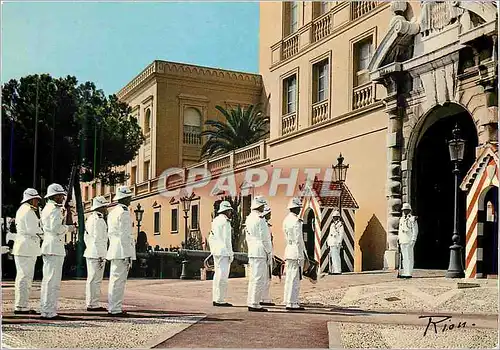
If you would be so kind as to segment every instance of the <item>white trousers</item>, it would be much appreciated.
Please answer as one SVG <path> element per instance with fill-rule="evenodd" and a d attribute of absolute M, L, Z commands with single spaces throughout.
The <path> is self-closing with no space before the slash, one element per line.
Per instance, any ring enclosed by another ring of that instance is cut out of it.
<path fill-rule="evenodd" d="M 227 292 L 228 281 L 230 269 L 230 257 L 226 256 L 214 256 L 214 272 L 212 293 L 213 297 L 213 301 L 217 303 L 224 303 Z"/>
<path fill-rule="evenodd" d="M 412 276 L 414 263 L 414 244 L 410 243 L 406 244 L 400 244 L 400 247 L 403 261 L 402 262 L 402 271 L 401 275 L 404 276 Z"/>
<path fill-rule="evenodd" d="M 53 317 L 57 315 L 58 300 L 60 289 L 64 256 L 50 255 L 42 255 L 43 259 L 43 277 L 41 285 L 41 299 L 40 297 L 41 313 L 41 317 Z"/>
<path fill-rule="evenodd" d="M 341 263 L 341 259 L 340 255 L 341 247 L 340 245 L 336 246 L 330 246 L 329 259 L 329 272 L 332 273 L 340 273 L 342 272 Z"/>
<path fill-rule="evenodd" d="M 108 312 L 113 314 L 120 313 L 124 310 L 122 309 L 126 282 L 128 274 L 130 268 L 129 264 L 128 259 L 112 259 L 110 265 L 110 272 L 108 292 Z"/>
<path fill-rule="evenodd" d="M 287 259 L 285 263 L 285 275 L 284 298 L 284 303 L 287 307 L 291 307 L 295 308 L 300 306 L 299 302 L 300 284 L 300 277 L 302 266 L 299 265 L 299 260 L 293 260 Z"/>
<path fill-rule="evenodd" d="M 260 308 L 260 303 L 264 290 L 265 282 L 269 276 L 267 259 L 263 258 L 249 257 L 249 263 L 251 274 L 248 285 L 247 307 Z"/>
<path fill-rule="evenodd" d="M 29 311 L 29 297 L 31 289 L 33 279 L 34 275 L 34 270 L 37 258 L 35 255 L 34 257 L 28 256 L 14 256 L 15 264 L 16 268 L 15 291 L 15 311 Z"/>
<path fill-rule="evenodd" d="M 271 303 L 272 299 L 270 294 L 270 290 L 272 274 L 270 277 L 268 270 L 272 269 L 272 261 L 267 264 L 271 264 L 271 266 L 268 265 L 266 268 L 266 275 L 264 279 L 263 290 L 261 298 L 261 302 L 267 303 Z"/>
<path fill-rule="evenodd" d="M 99 307 L 99 303 L 101 292 L 101 283 L 103 279 L 105 261 L 103 258 L 101 263 L 99 259 L 93 258 L 86 258 L 87 270 L 86 293 L 86 304 L 87 308 L 95 308 Z"/>

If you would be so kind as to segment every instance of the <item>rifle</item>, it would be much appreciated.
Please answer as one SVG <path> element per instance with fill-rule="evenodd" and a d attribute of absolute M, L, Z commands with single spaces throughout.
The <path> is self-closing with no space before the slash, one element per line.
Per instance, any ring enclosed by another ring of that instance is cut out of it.
<path fill-rule="evenodd" d="M 68 189 L 66 199 L 64 205 L 64 207 L 66 212 L 65 219 L 65 224 L 68 225 L 74 225 L 73 220 L 70 203 L 72 199 L 73 195 L 73 188 L 75 184 L 76 175 L 78 170 L 78 168 L 75 164 L 72 168 L 70 176 Z"/>

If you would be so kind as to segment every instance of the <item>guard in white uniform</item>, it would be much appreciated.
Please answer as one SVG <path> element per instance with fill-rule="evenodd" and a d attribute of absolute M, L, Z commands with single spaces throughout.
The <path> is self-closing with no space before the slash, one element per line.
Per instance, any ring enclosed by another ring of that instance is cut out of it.
<path fill-rule="evenodd" d="M 411 214 L 411 207 L 409 203 L 404 203 L 402 208 L 403 212 L 403 216 L 401 217 L 399 222 L 398 239 L 402 255 L 403 264 L 401 278 L 411 278 L 413 270 L 414 262 L 414 247 L 418 234 L 418 225 L 416 219 L 416 217 Z"/>
<path fill-rule="evenodd" d="M 28 306 L 31 287 L 34 275 L 34 270 L 37 258 L 41 255 L 40 246 L 40 241 L 43 234 L 38 217 L 35 212 L 38 207 L 39 201 L 41 198 L 36 190 L 32 188 L 29 188 L 24 191 L 20 207 L 17 211 L 15 220 L 16 226 L 16 231 L 13 249 L 12 253 L 14 257 L 16 269 L 15 292 L 15 314 L 39 314 L 34 310 L 30 310 Z"/>
<path fill-rule="evenodd" d="M 248 256 L 251 275 L 249 279 L 247 305 L 249 311 L 256 311 L 263 312 L 269 310 L 262 308 L 260 304 L 265 285 L 265 281 L 269 279 L 269 264 L 272 259 L 272 248 L 270 236 L 266 220 L 262 216 L 264 208 L 267 203 L 262 196 L 256 196 L 252 202 L 251 207 L 251 212 L 247 217 L 245 224 L 246 228 L 246 240 L 248 248 Z"/>
<path fill-rule="evenodd" d="M 107 207 L 109 204 L 104 197 L 100 196 L 93 199 L 91 210 L 93 211 L 89 216 L 85 224 L 86 232 L 84 238 L 86 249 L 83 256 L 86 258 L 87 268 L 86 301 L 87 311 L 106 311 L 107 309 L 99 306 L 99 301 L 101 293 L 101 284 L 103 277 L 107 250 L 108 234 L 107 224 L 104 218 L 107 212 Z"/>
<path fill-rule="evenodd" d="M 214 259 L 214 269 L 213 288 L 212 292 L 213 296 L 213 306 L 229 307 L 233 305 L 224 301 L 226 296 L 231 262 L 233 261 L 234 255 L 232 248 L 231 234 L 232 230 L 230 220 L 233 213 L 233 209 L 231 205 L 228 201 L 222 201 L 220 204 L 217 217 L 212 222 L 211 231 L 208 238 L 210 249 Z"/>
<path fill-rule="evenodd" d="M 41 287 L 41 317 L 44 319 L 65 319 L 57 314 L 57 310 L 64 258 L 66 254 L 64 244 L 64 238 L 66 233 L 74 232 L 74 226 L 64 224 L 65 219 L 62 206 L 66 193 L 63 187 L 58 184 L 52 184 L 48 186 L 46 198 L 48 199 L 47 203 L 42 211 L 41 218 L 42 226 L 44 233 L 43 242 L 41 248 L 41 252 L 43 260 L 43 277 Z"/>
<path fill-rule="evenodd" d="M 284 301 L 287 310 L 305 310 L 300 306 L 299 302 L 300 282 L 302 278 L 302 269 L 304 265 L 304 260 L 307 255 L 303 238 L 303 233 L 302 228 L 303 222 L 299 217 L 302 204 L 300 198 L 293 198 L 288 205 L 289 213 L 284 220 L 283 225 L 283 229 L 285 236 L 285 242 L 286 244 L 284 256 L 285 260 L 285 274 Z"/>
<path fill-rule="evenodd" d="M 117 192 L 113 199 L 119 203 L 110 211 L 108 218 L 108 227 L 109 247 L 105 258 L 111 262 L 108 293 L 108 314 L 111 316 L 123 316 L 127 314 L 122 308 L 126 282 L 129 270 L 133 260 L 136 260 L 135 241 L 132 226 L 132 219 L 129 210 L 129 206 L 131 202 L 132 194 L 131 190 L 126 186 L 119 186 Z"/>
<path fill-rule="evenodd" d="M 264 285 L 260 305 L 265 306 L 275 306 L 275 303 L 273 303 L 270 293 L 270 287 L 272 278 L 273 258 L 274 254 L 272 248 L 272 236 L 271 229 L 272 225 L 270 223 L 271 215 L 271 211 L 270 206 L 266 205 L 262 214 L 262 216 L 266 221 L 268 227 L 269 235 L 269 240 L 271 243 L 271 251 L 270 258 L 268 261 L 268 268 L 269 272 L 267 278 L 264 279 Z"/>
<path fill-rule="evenodd" d="M 344 226 L 341 219 L 339 211 L 335 210 L 333 213 L 333 220 L 329 230 L 329 235 L 327 241 L 330 250 L 329 255 L 329 274 L 331 275 L 342 274 L 341 259 L 340 255 L 344 234 Z"/>

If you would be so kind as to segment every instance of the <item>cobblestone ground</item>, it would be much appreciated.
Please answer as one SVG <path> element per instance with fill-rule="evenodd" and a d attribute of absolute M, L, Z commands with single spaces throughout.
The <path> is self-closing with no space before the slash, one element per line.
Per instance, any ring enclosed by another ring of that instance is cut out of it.
<path fill-rule="evenodd" d="M 323 277 L 315 284 L 302 280 L 301 299 L 307 309 L 303 312 L 287 312 L 282 304 L 283 281 L 273 280 L 271 292 L 277 305 L 264 315 L 246 312 L 247 279 L 230 279 L 228 301 L 234 304 L 234 308 L 216 308 L 211 305 L 211 281 L 149 280 L 128 280 L 123 307 L 131 314 L 129 318 L 110 319 L 102 313 L 89 313 L 84 310 L 84 280 L 64 281 L 61 290 L 60 313 L 68 316 L 70 321 L 42 321 L 37 316 L 21 317 L 13 315 L 13 282 L 2 283 L 3 345 L 9 347 L 121 348 L 176 347 L 327 348 L 329 344 L 336 347 L 357 348 L 461 348 L 494 347 L 497 343 L 498 284 L 496 280 L 482 280 L 460 281 L 480 284 L 478 288 L 458 289 L 456 280 L 444 279 L 442 271 L 416 271 L 413 280 L 396 280 L 395 274 L 386 272 L 349 274 Z M 429 318 L 418 318 L 422 315 L 431 315 L 438 320 L 436 313 L 454 316 L 446 324 L 465 322 L 469 326 L 438 333 L 430 332 L 423 336 Z M 33 307 L 38 310 L 39 282 L 35 282 L 32 298 Z M 101 301 L 105 307 L 107 281 L 103 281 Z"/>

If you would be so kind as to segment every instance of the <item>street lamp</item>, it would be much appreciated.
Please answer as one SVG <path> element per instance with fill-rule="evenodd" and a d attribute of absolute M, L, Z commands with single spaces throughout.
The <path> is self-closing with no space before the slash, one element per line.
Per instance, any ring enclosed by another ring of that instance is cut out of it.
<path fill-rule="evenodd" d="M 183 205 L 184 216 L 185 222 L 185 233 L 184 248 L 187 249 L 188 237 L 188 213 L 190 210 L 191 204 L 193 197 L 194 193 L 193 193 L 189 196 L 185 196 L 181 198 L 180 199 Z"/>
<path fill-rule="evenodd" d="M 341 153 L 338 158 L 337 157 L 338 162 L 337 164 L 332 166 L 333 170 L 334 170 L 333 175 L 333 179 L 334 183 L 338 183 L 340 188 L 339 203 L 339 211 L 341 215 L 341 220 L 342 218 L 341 205 L 341 201 L 344 185 L 344 183 L 346 179 L 347 171 L 349 167 L 349 165 L 343 163 L 344 159 L 344 158 Z"/>
<path fill-rule="evenodd" d="M 141 224 L 143 217 L 144 211 L 141 207 L 140 203 L 138 203 L 136 210 L 134 210 L 135 215 L 136 217 L 138 232 L 138 238 L 139 236 Z"/>
<path fill-rule="evenodd" d="M 466 140 L 460 138 L 460 130 L 457 123 L 452 132 L 454 138 L 448 142 L 450 158 L 454 165 L 453 173 L 455 177 L 455 181 L 454 212 L 454 224 L 452 240 L 453 244 L 450 248 L 450 255 L 449 266 L 445 276 L 448 278 L 463 278 L 465 275 L 461 256 L 462 248 L 459 244 L 460 237 L 458 231 L 458 210 L 459 172 L 460 174 L 459 167 L 464 158 Z"/>

